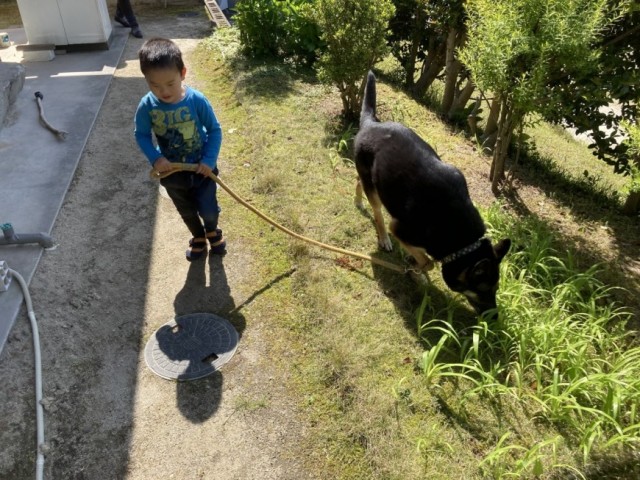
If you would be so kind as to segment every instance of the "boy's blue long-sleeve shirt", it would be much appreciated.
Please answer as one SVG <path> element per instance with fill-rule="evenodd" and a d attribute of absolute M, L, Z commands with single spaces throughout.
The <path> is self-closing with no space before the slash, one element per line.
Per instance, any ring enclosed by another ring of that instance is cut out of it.
<path fill-rule="evenodd" d="M 216 167 L 222 139 L 222 132 L 221 127 L 207 98 L 200 92 L 187 86 L 184 98 L 180 102 L 173 104 L 162 103 L 151 91 L 141 99 L 135 117 L 135 139 L 152 166 L 158 158 L 163 156 L 171 162 L 194 163 L 204 163 L 212 169 Z M 157 147 L 153 142 L 152 133 L 156 135 Z"/>

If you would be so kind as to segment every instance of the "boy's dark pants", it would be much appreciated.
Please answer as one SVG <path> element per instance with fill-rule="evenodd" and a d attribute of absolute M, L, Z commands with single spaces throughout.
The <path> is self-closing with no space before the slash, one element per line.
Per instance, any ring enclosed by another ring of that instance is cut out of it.
<path fill-rule="evenodd" d="M 161 184 L 166 188 L 168 194 L 194 238 L 204 237 L 206 232 L 214 232 L 217 226 L 220 209 L 218 205 L 216 194 L 216 184 L 211 178 L 192 172 L 183 171 L 175 173 L 161 180 Z M 217 175 L 218 169 L 212 171 Z"/>

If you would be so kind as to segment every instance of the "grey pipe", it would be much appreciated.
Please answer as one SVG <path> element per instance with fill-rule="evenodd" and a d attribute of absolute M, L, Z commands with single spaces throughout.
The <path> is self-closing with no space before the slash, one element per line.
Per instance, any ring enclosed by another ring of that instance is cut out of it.
<path fill-rule="evenodd" d="M 7 223 L 0 226 L 3 233 L 3 237 L 0 237 L 0 245 L 26 244 L 39 243 L 43 248 L 48 249 L 54 248 L 55 245 L 52 238 L 48 235 L 44 233 L 28 234 L 22 234 L 18 235 L 15 233 L 11 224 Z"/>

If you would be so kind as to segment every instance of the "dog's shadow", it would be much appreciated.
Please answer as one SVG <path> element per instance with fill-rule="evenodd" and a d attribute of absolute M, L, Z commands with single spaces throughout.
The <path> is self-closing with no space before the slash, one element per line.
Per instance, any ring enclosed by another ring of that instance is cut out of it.
<path fill-rule="evenodd" d="M 477 321 L 477 315 L 469 306 L 449 291 L 441 280 L 440 272 L 436 270 L 438 266 L 426 276 L 409 273 L 400 273 L 389 269 L 381 265 L 373 264 L 373 275 L 386 297 L 392 301 L 397 312 L 402 318 L 406 328 L 414 334 L 419 341 L 425 344 L 431 343 L 433 339 L 424 337 L 422 325 L 435 318 L 445 319 L 444 312 L 452 308 L 455 310 L 455 323 L 454 328 L 458 330 L 474 325 Z M 393 248 L 391 253 L 379 251 L 372 255 L 411 268 L 412 260 L 392 236 Z M 421 317 L 418 312 L 426 294 L 428 303 Z"/>
<path fill-rule="evenodd" d="M 426 344 L 433 339 L 422 338 L 420 325 L 436 317 L 440 318 L 439 313 L 451 308 L 455 308 L 455 328 L 464 329 L 477 322 L 477 314 L 465 302 L 456 299 L 454 293 L 449 291 L 441 278 L 438 264 L 427 276 L 396 272 L 385 267 L 374 263 L 373 268 L 373 276 L 386 296 L 391 300 L 407 327 L 422 343 Z M 371 256 L 410 268 L 414 265 L 415 261 L 408 252 L 404 251 L 396 239 L 390 235 L 394 250 L 388 252 L 378 249 Z M 373 214 L 367 203 L 366 195 L 361 206 L 355 205 L 359 214 L 368 219 L 375 230 L 375 222 Z M 426 294 L 429 302 L 422 318 L 417 318 L 419 308 Z"/>

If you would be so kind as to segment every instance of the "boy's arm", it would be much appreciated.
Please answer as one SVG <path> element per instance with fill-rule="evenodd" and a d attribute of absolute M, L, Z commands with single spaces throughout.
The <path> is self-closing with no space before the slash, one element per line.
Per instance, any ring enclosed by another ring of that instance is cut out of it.
<path fill-rule="evenodd" d="M 151 117 L 149 109 L 142 101 L 138 107 L 135 117 L 135 131 L 134 133 L 136 141 L 142 151 L 152 166 L 159 158 L 163 156 L 159 149 L 154 146 L 152 136 L 152 130 Z"/>
<path fill-rule="evenodd" d="M 201 122 L 208 133 L 203 146 L 203 155 L 202 162 L 212 169 L 216 167 L 218 156 L 221 148 L 222 136 L 222 129 L 209 102 L 203 95 L 198 103 L 198 115 Z"/>

